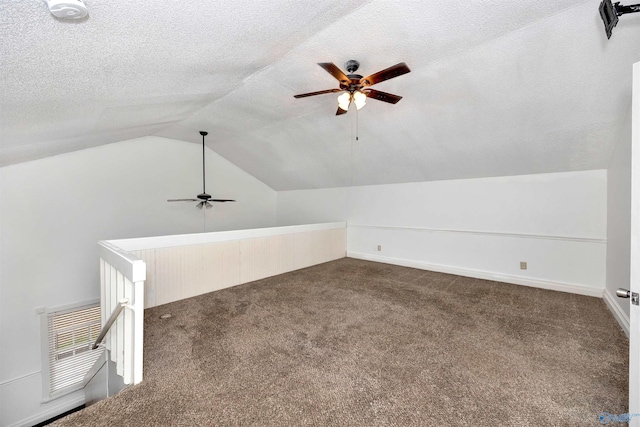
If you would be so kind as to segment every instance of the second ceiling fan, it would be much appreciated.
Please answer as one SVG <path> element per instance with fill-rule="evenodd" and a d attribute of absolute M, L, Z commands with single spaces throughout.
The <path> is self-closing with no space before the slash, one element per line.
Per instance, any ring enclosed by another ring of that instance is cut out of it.
<path fill-rule="evenodd" d="M 197 195 L 196 198 L 180 199 L 170 199 L 166 201 L 171 202 L 185 201 L 194 202 L 199 202 L 196 206 L 201 209 L 203 208 L 211 208 L 212 206 L 211 202 L 236 202 L 232 199 L 215 199 L 210 195 L 206 193 L 205 166 L 205 136 L 209 133 L 205 131 L 199 131 L 200 135 L 202 135 L 202 169 L 203 189 L 202 193 Z"/>
<path fill-rule="evenodd" d="M 301 98 L 318 95 L 345 91 L 346 92 L 338 97 L 338 109 L 335 115 L 341 115 L 346 113 L 352 101 L 355 103 L 357 110 L 363 107 L 366 102 L 366 97 L 393 104 L 397 103 L 403 97 L 369 88 L 369 87 L 383 81 L 388 80 L 407 73 L 411 71 L 404 61 L 381 71 L 365 77 L 355 73 L 359 67 L 359 62 L 355 60 L 349 60 L 345 65 L 346 70 L 350 74 L 346 74 L 333 63 L 319 63 L 317 64 L 339 81 L 339 88 L 319 91 L 295 95 L 294 98 Z"/>

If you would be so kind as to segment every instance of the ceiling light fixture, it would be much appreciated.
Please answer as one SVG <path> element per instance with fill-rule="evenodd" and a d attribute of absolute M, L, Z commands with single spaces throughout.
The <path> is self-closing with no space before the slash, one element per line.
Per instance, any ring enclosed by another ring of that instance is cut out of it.
<path fill-rule="evenodd" d="M 348 92 L 346 92 L 342 94 L 337 98 L 339 108 L 345 111 L 347 111 L 349 107 L 351 100 L 351 94 Z"/>
<path fill-rule="evenodd" d="M 355 73 L 359 67 L 358 61 L 350 60 L 345 63 L 348 74 L 346 74 L 333 63 L 318 63 L 321 67 L 339 81 L 339 88 L 330 89 L 296 95 L 293 98 L 303 98 L 323 94 L 341 92 L 346 92 L 338 97 L 338 107 L 336 115 L 342 115 L 347 113 L 351 101 L 355 102 L 357 110 L 361 109 L 366 103 L 366 97 L 393 104 L 397 103 L 403 97 L 369 88 L 373 85 L 399 76 L 411 71 L 405 63 L 400 63 L 366 77 Z"/>
<path fill-rule="evenodd" d="M 357 110 L 360 110 L 366 103 L 366 96 L 363 92 L 357 91 L 356 90 L 353 94 L 353 99 L 356 106 Z"/>
<path fill-rule="evenodd" d="M 352 92 L 346 92 L 340 95 L 337 99 L 339 108 L 347 112 L 352 100 L 359 111 L 366 103 L 367 95 L 360 91 L 354 91 Z"/>
<path fill-rule="evenodd" d="M 47 4 L 51 14 L 58 18 L 65 19 L 81 19 L 88 15 L 88 9 L 82 0 L 47 0 Z"/>

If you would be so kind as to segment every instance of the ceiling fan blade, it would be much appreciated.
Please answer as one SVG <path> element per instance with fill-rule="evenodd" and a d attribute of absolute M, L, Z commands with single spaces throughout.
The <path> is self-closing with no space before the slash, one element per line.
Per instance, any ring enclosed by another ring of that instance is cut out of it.
<path fill-rule="evenodd" d="M 208 199 L 207 202 L 218 202 L 222 203 L 227 202 L 236 202 L 236 200 L 230 199 Z"/>
<path fill-rule="evenodd" d="M 190 201 L 190 202 L 194 201 L 198 201 L 198 199 L 169 199 L 166 201 L 171 202 L 175 202 Z"/>
<path fill-rule="evenodd" d="M 347 113 L 347 110 L 344 110 L 339 107 L 338 108 L 336 113 L 336 117 L 338 115 L 342 115 Z"/>
<path fill-rule="evenodd" d="M 410 72 L 411 71 L 406 64 L 402 62 L 388 68 L 366 77 L 362 78 L 359 82 L 364 86 L 370 86 L 396 77 Z"/>
<path fill-rule="evenodd" d="M 330 93 L 333 93 L 342 91 L 342 89 L 341 89 L 335 88 L 337 89 L 331 89 L 313 92 L 295 95 L 294 98 L 301 98 L 318 95 Z"/>
<path fill-rule="evenodd" d="M 403 98 L 400 96 L 372 89 L 368 89 L 370 90 L 365 91 L 366 96 L 370 98 L 389 103 L 395 104 Z"/>
<path fill-rule="evenodd" d="M 319 63 L 317 64 L 339 81 L 344 84 L 350 84 L 350 79 L 345 75 L 343 71 L 338 68 L 335 64 L 331 63 Z"/>

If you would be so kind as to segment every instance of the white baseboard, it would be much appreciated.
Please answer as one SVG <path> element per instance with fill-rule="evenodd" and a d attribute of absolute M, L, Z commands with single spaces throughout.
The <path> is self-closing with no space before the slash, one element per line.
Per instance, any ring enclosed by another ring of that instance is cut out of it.
<path fill-rule="evenodd" d="M 403 266 L 444 273 L 487 280 L 502 282 L 545 289 L 602 298 L 603 294 L 604 288 L 597 288 L 568 283 L 534 279 L 525 277 L 484 271 L 443 265 L 433 264 L 426 262 L 395 258 L 348 251 L 347 257 L 372 261 Z"/>
<path fill-rule="evenodd" d="M 616 320 L 624 331 L 628 338 L 629 336 L 630 324 L 630 320 L 626 313 L 619 306 L 615 296 L 606 288 L 603 294 L 603 298 L 608 307 Z M 628 299 L 623 301 L 628 304 Z"/>

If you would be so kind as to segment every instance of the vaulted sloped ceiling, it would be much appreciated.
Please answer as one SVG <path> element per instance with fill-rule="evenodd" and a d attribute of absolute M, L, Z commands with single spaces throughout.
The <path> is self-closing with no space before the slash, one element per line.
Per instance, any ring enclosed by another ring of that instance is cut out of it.
<path fill-rule="evenodd" d="M 209 130 L 208 146 L 276 190 L 329 187 L 568 171 L 606 168 L 631 101 L 631 65 L 640 60 L 640 14 L 623 16 L 607 42 L 598 13 L 598 1 L 559 0 L 393 1 L 284 0 L 254 1 L 85 1 L 91 11 L 89 17 L 78 22 L 61 21 L 51 16 L 42 0 L 0 1 L 1 166 L 146 135 L 155 135 L 199 143 L 198 130 Z M 294 94 L 337 87 L 337 82 L 316 63 L 333 62 L 340 67 L 351 58 L 362 63 L 357 73 L 367 75 L 404 60 L 413 72 L 374 87 L 404 97 L 396 106 L 370 99 L 362 110 L 335 117 L 337 93 L 295 100 Z"/>

